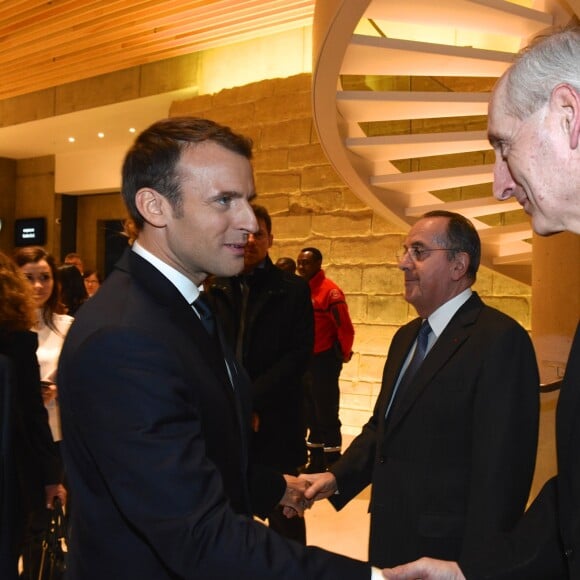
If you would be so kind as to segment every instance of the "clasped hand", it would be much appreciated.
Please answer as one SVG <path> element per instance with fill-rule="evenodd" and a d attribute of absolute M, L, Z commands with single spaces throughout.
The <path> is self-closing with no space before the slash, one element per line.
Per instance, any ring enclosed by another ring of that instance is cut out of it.
<path fill-rule="evenodd" d="M 310 508 L 315 501 L 326 498 L 334 494 L 337 489 L 336 480 L 333 474 L 328 472 L 313 474 L 302 474 L 298 477 L 284 475 L 287 485 L 286 491 L 280 503 L 284 507 L 283 512 L 285 516 L 289 518 L 297 516 L 303 517 L 305 510 Z"/>

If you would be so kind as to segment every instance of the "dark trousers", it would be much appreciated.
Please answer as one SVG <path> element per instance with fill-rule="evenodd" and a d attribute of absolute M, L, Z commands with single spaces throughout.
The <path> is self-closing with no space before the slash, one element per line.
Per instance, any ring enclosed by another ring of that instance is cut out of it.
<path fill-rule="evenodd" d="M 326 351 L 313 355 L 309 370 L 306 376 L 305 405 L 306 422 L 309 431 L 308 442 L 312 444 L 323 444 L 325 448 L 341 448 L 341 424 L 339 418 L 339 378 L 342 367 L 342 362 L 338 357 L 334 348 Z"/>

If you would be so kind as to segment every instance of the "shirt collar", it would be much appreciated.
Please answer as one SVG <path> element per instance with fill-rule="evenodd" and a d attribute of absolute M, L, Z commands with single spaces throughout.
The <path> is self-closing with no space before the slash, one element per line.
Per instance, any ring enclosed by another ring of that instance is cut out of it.
<path fill-rule="evenodd" d="M 183 274 L 147 250 L 136 241 L 132 244 L 132 251 L 147 261 L 169 280 L 183 296 L 189 304 L 193 303 L 199 296 L 199 288 L 188 278 Z"/>
<path fill-rule="evenodd" d="M 459 294 L 446 302 L 431 314 L 428 318 L 432 331 L 436 338 L 438 338 L 444 330 L 450 321 L 462 305 L 471 297 L 472 293 L 471 288 L 467 288 Z"/>

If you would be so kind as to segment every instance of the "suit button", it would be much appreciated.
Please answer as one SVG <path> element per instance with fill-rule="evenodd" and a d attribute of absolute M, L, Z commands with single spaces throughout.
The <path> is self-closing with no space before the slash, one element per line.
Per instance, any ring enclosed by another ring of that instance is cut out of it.
<path fill-rule="evenodd" d="M 567 548 L 564 553 L 565 553 L 566 558 L 570 559 L 573 558 L 574 554 L 574 552 L 573 548 Z"/>
<path fill-rule="evenodd" d="M 384 464 L 385 462 L 385 458 L 384 456 L 380 456 L 379 461 L 380 464 Z"/>

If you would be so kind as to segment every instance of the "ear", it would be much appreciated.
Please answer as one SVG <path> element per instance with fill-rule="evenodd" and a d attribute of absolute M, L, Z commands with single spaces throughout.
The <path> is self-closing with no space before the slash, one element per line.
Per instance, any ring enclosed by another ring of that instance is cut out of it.
<path fill-rule="evenodd" d="M 465 252 L 457 252 L 454 259 L 451 263 L 451 275 L 453 280 L 459 280 L 465 276 L 467 272 L 469 266 L 470 260 L 469 255 Z"/>
<path fill-rule="evenodd" d="M 580 95 L 572 86 L 563 83 L 558 85 L 553 89 L 551 97 L 551 104 L 555 110 L 559 111 L 562 115 L 562 121 L 564 124 L 564 129 L 569 136 L 570 146 L 571 149 L 577 149 L 580 138 Z"/>
<path fill-rule="evenodd" d="M 137 208 L 145 221 L 155 227 L 164 227 L 166 224 L 166 220 L 168 204 L 166 198 L 159 194 L 156 190 L 148 188 L 143 188 L 138 190 L 135 196 L 135 201 Z"/>
<path fill-rule="evenodd" d="M 273 244 L 274 238 L 275 237 L 271 234 L 269 234 L 268 237 L 269 242 L 268 244 L 268 248 L 271 248 Z"/>

